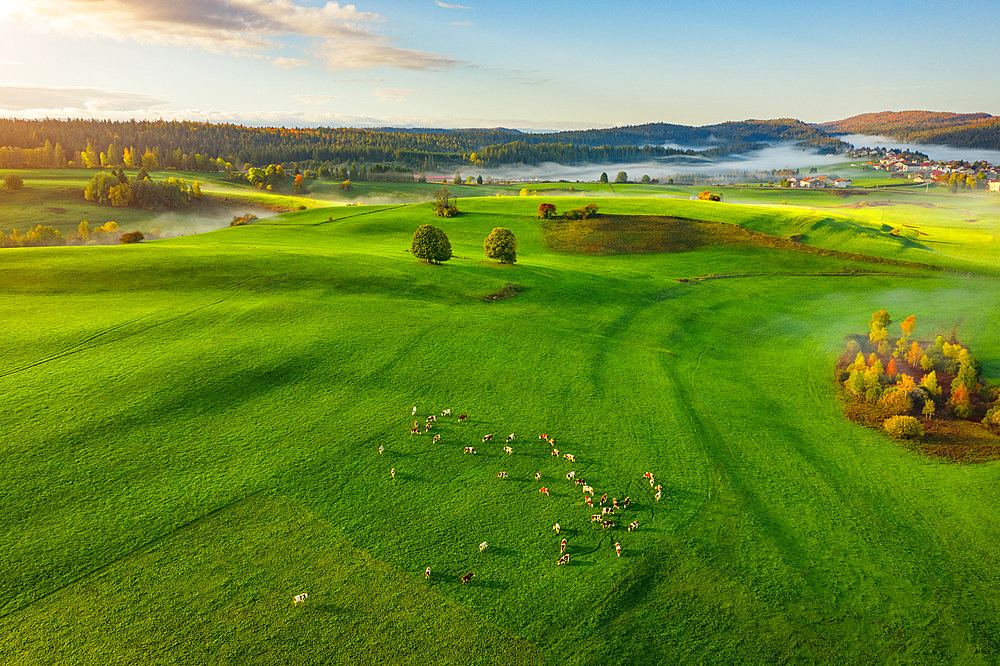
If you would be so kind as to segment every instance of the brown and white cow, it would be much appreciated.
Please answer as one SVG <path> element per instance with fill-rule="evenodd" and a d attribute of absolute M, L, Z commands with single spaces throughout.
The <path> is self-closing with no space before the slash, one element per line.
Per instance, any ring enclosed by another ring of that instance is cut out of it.
<path fill-rule="evenodd" d="M 473 573 L 468 573 L 461 578 L 461 581 L 462 585 L 466 584 L 467 582 L 473 578 L 475 574 Z"/>
<path fill-rule="evenodd" d="M 565 554 L 557 560 L 557 565 L 564 565 L 569 563 L 570 559 L 570 555 L 569 554 Z"/>

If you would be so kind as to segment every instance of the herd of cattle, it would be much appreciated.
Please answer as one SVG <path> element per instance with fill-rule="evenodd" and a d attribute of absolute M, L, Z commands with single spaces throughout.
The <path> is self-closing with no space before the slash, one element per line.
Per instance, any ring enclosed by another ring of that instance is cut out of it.
<path fill-rule="evenodd" d="M 631 501 L 630 497 L 626 497 L 621 501 L 612 497 L 608 506 L 608 495 L 604 494 L 597 501 L 594 489 L 581 478 L 577 478 L 575 469 L 565 473 L 565 478 L 576 486 L 582 487 L 583 500 L 589 507 L 593 507 L 595 500 L 601 508 L 601 513 L 591 515 L 591 523 L 599 523 L 602 530 L 615 528 L 616 523 L 607 517 L 615 514 L 616 510 L 622 511 L 628 508 Z M 572 464 L 577 460 L 573 454 L 560 452 L 555 446 L 555 439 L 543 432 L 538 438 L 550 445 L 552 457 L 561 457 Z M 426 434 L 433 428 L 439 418 L 437 414 L 433 414 L 426 419 L 422 429 L 418 420 L 414 421 L 409 434 Z M 655 492 L 654 498 L 658 502 L 662 496 L 662 487 L 656 483 L 653 473 L 646 472 L 643 476 Z M 567 541 L 564 537 L 560 543 L 560 557 L 555 564 L 564 565 L 570 563 L 570 555 L 566 553 Z M 513 456 L 513 449 L 510 445 L 517 437 L 511 432 L 504 440 L 503 452 Z M 494 432 L 482 436 L 481 442 L 485 444 L 494 440 Z M 463 585 L 470 581 L 475 574 L 470 572 L 460 578 Z M 629 532 L 636 530 L 640 522 L 636 520 L 628 524 L 627 528 Z M 476 454 L 476 449 L 472 446 L 464 446 L 463 452 L 467 454 Z M 614 544 L 617 557 L 621 557 L 622 547 L 617 540 Z M 549 488 L 543 486 L 538 489 L 539 493 L 549 496 Z M 479 546 L 480 553 L 487 550 L 489 544 L 484 541 Z M 509 478 L 506 471 L 497 472 L 497 477 L 503 479 Z M 447 417 L 451 415 L 451 410 L 447 409 L 441 412 L 440 417 Z M 465 413 L 457 417 L 458 422 L 465 422 L 468 417 Z M 542 473 L 537 471 L 534 475 L 535 482 L 542 480 Z M 436 433 L 433 437 L 433 443 L 441 442 L 441 435 Z M 558 536 L 561 528 L 557 522 L 552 528 Z M 428 566 L 425 572 L 425 578 L 429 580 L 431 576 L 431 570 Z M 410 416 L 417 415 L 417 409 L 414 405 Z M 384 447 L 380 446 L 378 450 L 381 455 L 384 451 Z M 390 475 L 394 478 L 396 470 L 393 468 Z"/>

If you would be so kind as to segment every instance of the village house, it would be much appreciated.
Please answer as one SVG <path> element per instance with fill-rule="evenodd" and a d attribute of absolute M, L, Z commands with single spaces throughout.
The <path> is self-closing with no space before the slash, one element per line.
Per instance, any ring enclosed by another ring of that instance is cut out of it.
<path fill-rule="evenodd" d="M 852 184 L 852 180 L 849 179 L 839 178 L 834 181 L 834 188 L 849 188 Z"/>
<path fill-rule="evenodd" d="M 989 180 L 987 186 L 987 191 L 992 192 L 996 192 L 1000 193 L 1000 180 Z"/>

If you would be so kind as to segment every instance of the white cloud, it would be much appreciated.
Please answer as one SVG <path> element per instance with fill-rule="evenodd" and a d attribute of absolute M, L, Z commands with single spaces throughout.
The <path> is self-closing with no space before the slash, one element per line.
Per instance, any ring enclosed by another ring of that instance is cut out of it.
<path fill-rule="evenodd" d="M 428 52 L 395 47 L 383 40 L 378 41 L 350 39 L 331 40 L 324 41 L 316 52 L 317 56 L 322 59 L 327 69 L 334 72 L 353 71 L 361 71 L 381 66 L 420 71 L 445 69 L 463 64 L 461 61 L 442 55 Z"/>
<path fill-rule="evenodd" d="M 34 0 L 13 3 L 0 1 L 0 19 L 22 20 L 32 28 L 88 37 L 192 47 L 224 55 L 257 56 L 275 49 L 283 37 L 298 36 L 323 40 L 325 52 L 333 51 L 347 56 L 342 58 L 349 65 L 332 67 L 335 71 L 368 69 L 383 66 L 411 69 L 439 69 L 461 64 L 454 59 L 432 53 L 395 47 L 389 38 L 372 31 L 371 27 L 384 21 L 377 13 L 359 11 L 353 4 L 343 5 L 329 1 L 319 6 L 307 6 L 300 0 L 171 0 L 167 2 L 150 2 L 135 0 Z M 298 67 L 303 61 L 293 58 L 274 57 L 271 62 L 278 67 Z"/>
<path fill-rule="evenodd" d="M 292 69 L 309 65 L 308 61 L 296 58 L 280 57 L 275 57 L 271 59 L 271 64 L 275 67 L 282 69 Z"/>
<path fill-rule="evenodd" d="M 474 25 L 473 22 L 469 21 L 460 21 L 456 22 L 451 22 L 450 25 L 455 26 L 470 26 Z"/>
<path fill-rule="evenodd" d="M 471 9 L 471 7 L 458 4 L 450 4 L 443 2 L 440 0 L 435 0 L 435 4 L 440 7 L 448 9 L 461 10 L 466 10 Z"/>
<path fill-rule="evenodd" d="M 384 103 L 391 104 L 395 104 L 403 101 L 418 91 L 413 89 L 403 88 L 377 88 L 372 91 L 372 95 Z"/>
<path fill-rule="evenodd" d="M 300 104 L 310 106 L 320 106 L 326 104 L 335 99 L 335 95 L 296 94 L 291 96 L 293 100 L 294 100 Z"/>
<path fill-rule="evenodd" d="M 93 88 L 13 85 L 0 84 L 0 105 L 9 111 L 22 112 L 28 110 L 59 109 L 78 109 L 93 112 L 136 110 L 166 104 L 165 100 L 149 95 L 112 91 Z"/>

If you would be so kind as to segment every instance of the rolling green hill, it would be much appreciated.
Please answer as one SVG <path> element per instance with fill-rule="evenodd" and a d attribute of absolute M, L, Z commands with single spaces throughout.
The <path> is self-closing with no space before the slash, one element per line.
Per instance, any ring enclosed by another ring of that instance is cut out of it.
<path fill-rule="evenodd" d="M 978 227 L 903 199 L 884 206 L 837 209 L 850 202 L 827 195 L 776 207 L 762 193 L 731 191 L 753 206 L 624 195 L 599 199 L 601 211 L 671 233 L 671 218 L 740 226 L 784 239 L 803 232 L 809 245 L 879 257 L 887 261 L 747 241 L 749 233 L 717 231 L 646 254 L 580 254 L 580 244 L 557 243 L 533 215 L 540 200 L 575 208 L 580 198 L 498 197 L 460 199 L 461 216 L 440 221 L 426 204 L 344 206 L 283 213 L 253 225 L 129 246 L 0 249 L 0 304 L 8 361 L 0 371 L 0 493 L 5 511 L 0 534 L 0 660 L 8 664 L 233 663 L 507 663 L 614 664 L 698 662 L 995 663 L 1000 657 L 1000 518 L 1000 464 L 961 466 L 929 459 L 843 417 L 831 375 L 844 338 L 881 306 L 899 318 L 915 312 L 922 335 L 955 331 L 982 359 L 987 377 L 1000 378 L 1000 338 L 996 334 L 995 238 L 1000 219 L 982 198 Z M 417 262 L 407 252 L 413 229 L 428 222 L 447 230 L 456 257 L 440 267 Z M 564 478 L 572 469 L 601 495 L 633 501 L 609 530 L 594 526 L 579 487 Z M 519 263 L 508 267 L 483 260 L 482 239 L 497 225 L 515 231 Z M 412 422 L 451 409 L 428 434 L 408 435 Z M 576 462 L 553 456 L 538 434 L 547 432 Z M 898 212 L 925 233 L 893 235 Z M 657 503 L 643 473 L 652 471 L 664 497 Z M 486 302 L 505 285 L 516 285 L 516 297 Z M 564 536 L 572 562 L 556 566 Z M 516 433 L 511 456 L 501 451 L 507 433 Z M 893 260 L 933 264 L 950 270 L 922 269 Z"/>

